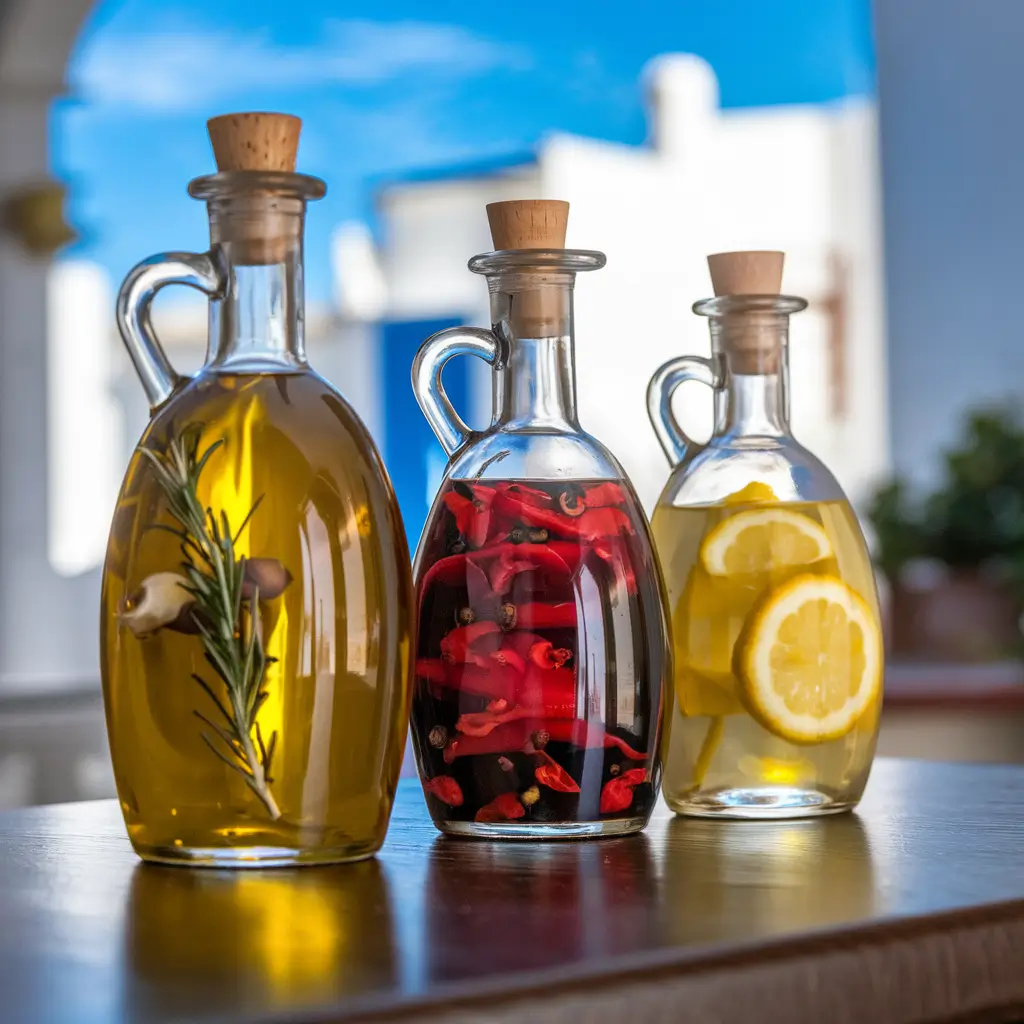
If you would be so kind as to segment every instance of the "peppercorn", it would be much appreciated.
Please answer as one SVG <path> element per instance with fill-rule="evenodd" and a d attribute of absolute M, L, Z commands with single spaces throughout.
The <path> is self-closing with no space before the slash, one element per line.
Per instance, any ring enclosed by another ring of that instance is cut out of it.
<path fill-rule="evenodd" d="M 508 536 L 509 542 L 513 544 L 522 544 L 527 538 L 527 532 L 523 527 L 517 526 L 511 530 Z"/>
<path fill-rule="evenodd" d="M 539 730 L 532 735 L 532 742 L 537 750 L 543 750 L 546 746 L 550 739 L 550 733 L 544 730 Z"/>
<path fill-rule="evenodd" d="M 538 544 L 547 542 L 549 538 L 549 530 L 542 528 L 534 528 L 529 531 L 529 539 L 531 543 Z"/>
<path fill-rule="evenodd" d="M 459 625 L 466 626 L 473 624 L 476 620 L 476 615 L 474 611 L 471 607 L 466 606 L 459 609 L 456 616 L 457 621 Z"/>
<path fill-rule="evenodd" d="M 610 768 L 610 775 L 615 776 L 619 774 L 621 770 L 621 766 L 618 764 L 612 764 Z"/>
<path fill-rule="evenodd" d="M 496 618 L 497 623 L 502 630 L 507 631 L 513 630 L 516 627 L 517 615 L 516 605 L 509 603 L 505 603 L 499 607 Z"/>
<path fill-rule="evenodd" d="M 448 741 L 448 734 L 447 729 L 443 726 L 438 725 L 432 728 L 428 735 L 428 740 L 430 745 L 438 749 L 444 748 Z"/>

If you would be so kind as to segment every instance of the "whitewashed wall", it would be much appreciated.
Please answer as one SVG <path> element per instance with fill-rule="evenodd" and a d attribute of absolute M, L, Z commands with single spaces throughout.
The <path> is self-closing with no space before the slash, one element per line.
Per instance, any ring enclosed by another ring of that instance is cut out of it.
<path fill-rule="evenodd" d="M 710 293 L 705 254 L 730 249 L 781 248 L 789 253 L 784 289 L 812 299 L 812 309 L 794 320 L 792 341 L 793 415 L 795 431 L 832 467 L 853 498 L 860 499 L 889 467 L 886 373 L 875 112 L 872 103 L 860 100 L 837 105 L 720 111 L 714 72 L 695 56 L 671 55 L 656 59 L 647 71 L 651 111 L 651 146 L 633 147 L 559 134 L 544 141 L 538 149 L 535 177 L 520 168 L 482 178 L 395 184 L 383 191 L 380 207 L 384 222 L 382 262 L 394 313 L 408 318 L 475 310 L 478 321 L 486 322 L 484 289 L 464 271 L 466 257 L 490 247 L 483 207 L 488 202 L 509 198 L 565 198 L 571 203 L 567 246 L 605 250 L 608 268 L 579 277 L 577 288 L 577 360 L 581 422 L 620 457 L 648 507 L 655 499 L 669 471 L 646 418 L 645 395 L 648 379 L 661 362 L 679 353 L 708 353 L 707 322 L 689 312 L 693 301 Z M 832 288 L 830 257 L 838 254 L 850 273 L 846 327 L 846 413 L 835 415 L 829 392 L 828 322 L 819 305 Z M 684 389 L 678 403 L 681 421 L 696 436 L 706 435 L 711 415 L 711 394 L 693 385 Z M 482 383 L 479 402 L 491 401 Z"/>

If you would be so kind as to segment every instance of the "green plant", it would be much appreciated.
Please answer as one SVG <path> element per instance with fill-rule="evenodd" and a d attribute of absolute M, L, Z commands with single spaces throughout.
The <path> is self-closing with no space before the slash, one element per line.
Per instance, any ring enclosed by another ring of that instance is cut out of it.
<path fill-rule="evenodd" d="M 943 481 L 937 489 L 922 500 L 912 500 L 906 483 L 898 480 L 888 483 L 877 491 L 867 513 L 878 538 L 877 563 L 890 578 L 896 578 L 904 565 L 914 558 L 933 558 L 955 567 L 977 566 L 982 563 L 997 563 L 1024 592 L 1024 423 L 1013 408 L 1001 407 L 979 410 L 967 416 L 962 443 L 945 454 Z"/>

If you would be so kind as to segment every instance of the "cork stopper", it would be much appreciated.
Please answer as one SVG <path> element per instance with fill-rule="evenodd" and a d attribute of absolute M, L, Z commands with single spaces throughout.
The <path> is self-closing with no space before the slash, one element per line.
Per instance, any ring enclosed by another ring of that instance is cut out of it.
<path fill-rule="evenodd" d="M 777 314 L 761 310 L 745 312 L 738 310 L 723 317 L 717 334 L 718 344 L 727 357 L 731 373 L 747 375 L 778 374 L 782 355 L 781 333 Z M 708 255 L 707 259 L 715 296 L 767 296 L 780 295 L 785 253 L 777 251 L 740 251 Z"/>
<path fill-rule="evenodd" d="M 294 173 L 302 121 L 297 117 L 280 113 L 248 112 L 227 114 L 208 120 L 207 126 L 219 171 L 274 171 Z"/>
<path fill-rule="evenodd" d="M 248 265 L 266 265 L 283 262 L 300 237 L 302 225 L 300 208 L 293 202 L 283 199 L 274 190 L 256 187 L 241 191 L 227 208 L 211 219 L 212 241 L 230 244 L 232 260 Z M 210 119 L 207 126 L 219 172 L 265 173 L 270 172 L 294 174 L 302 121 L 293 115 L 259 112 L 229 113 Z"/>
<path fill-rule="evenodd" d="M 708 255 L 707 259 L 715 295 L 775 295 L 780 294 L 785 253 L 777 251 L 740 251 Z"/>
<path fill-rule="evenodd" d="M 516 271 L 510 282 L 511 302 L 508 317 L 509 327 L 515 337 L 547 337 L 560 336 L 568 332 L 569 298 L 565 273 L 541 267 L 524 267 Z M 486 209 L 495 251 L 532 249 L 543 250 L 564 249 L 569 208 L 568 202 L 555 200 L 517 200 L 489 204 Z"/>
<path fill-rule="evenodd" d="M 568 202 L 556 200 L 517 200 L 489 204 L 486 208 L 490 229 L 495 250 L 536 249 L 560 249 L 565 247 L 565 241 L 569 208 Z"/>

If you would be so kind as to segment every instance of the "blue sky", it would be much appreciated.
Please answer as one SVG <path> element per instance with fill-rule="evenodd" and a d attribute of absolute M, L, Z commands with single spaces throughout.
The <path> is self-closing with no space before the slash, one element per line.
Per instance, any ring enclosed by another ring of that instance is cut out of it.
<path fill-rule="evenodd" d="M 398 0 L 219 0 L 104 0 L 85 27 L 69 67 L 70 97 L 56 105 L 52 122 L 54 171 L 72 187 L 71 218 L 84 236 L 73 251 L 104 264 L 117 282 L 136 261 L 160 249 L 206 248 L 205 207 L 186 196 L 188 180 L 214 169 L 204 119 L 230 110 L 275 109 L 296 113 L 305 119 L 299 168 L 328 180 L 328 198 L 311 207 L 307 236 L 307 287 L 313 301 L 330 296 L 328 241 L 332 226 L 345 219 L 372 219 L 372 183 L 385 177 L 523 152 L 550 131 L 565 131 L 640 145 L 646 134 L 640 71 L 658 52 L 685 51 L 705 57 L 717 71 L 723 106 L 819 102 L 873 92 L 874 65 L 868 0 L 665 0 L 562 2 L 519 0 L 515 5 Z"/>

